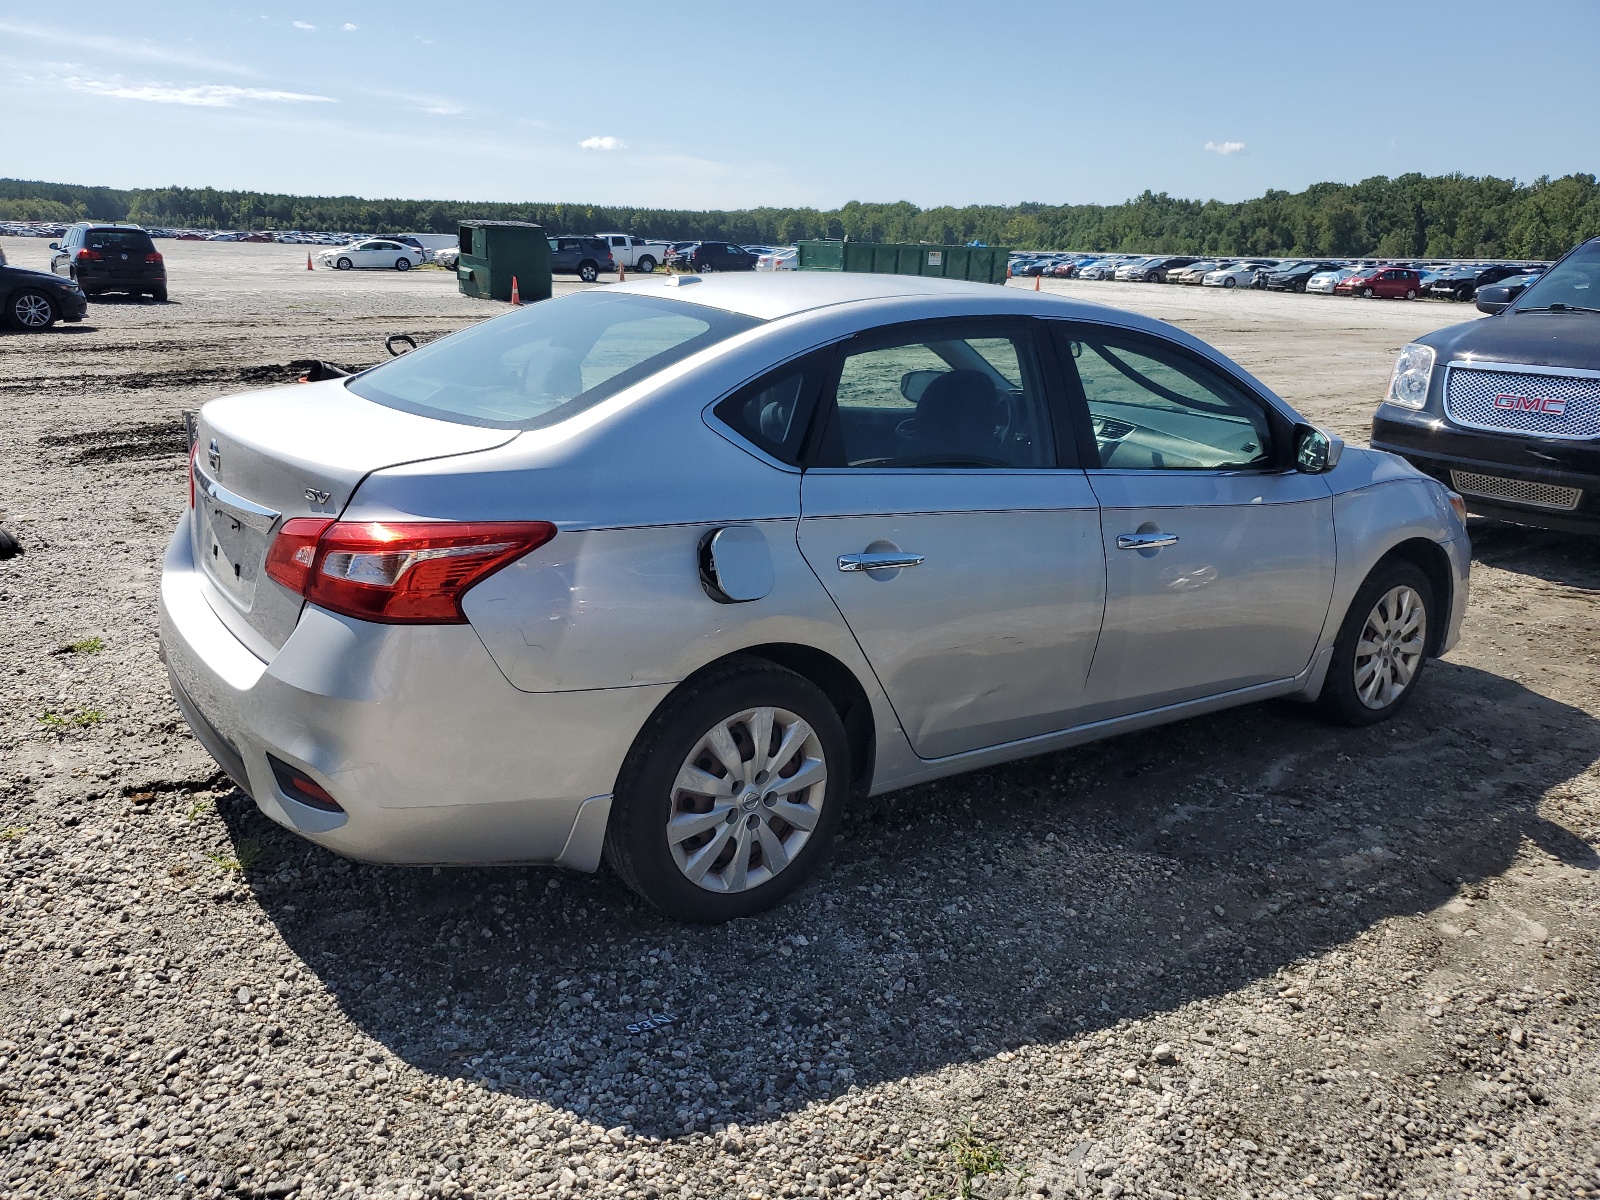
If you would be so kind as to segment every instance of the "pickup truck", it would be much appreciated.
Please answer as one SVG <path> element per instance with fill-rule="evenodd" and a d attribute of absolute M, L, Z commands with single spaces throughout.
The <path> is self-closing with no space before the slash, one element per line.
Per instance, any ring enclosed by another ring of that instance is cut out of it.
<path fill-rule="evenodd" d="M 661 241 L 654 241 L 620 233 L 611 232 L 597 234 L 607 245 L 616 264 L 620 267 L 651 274 L 665 259 L 672 243 Z"/>

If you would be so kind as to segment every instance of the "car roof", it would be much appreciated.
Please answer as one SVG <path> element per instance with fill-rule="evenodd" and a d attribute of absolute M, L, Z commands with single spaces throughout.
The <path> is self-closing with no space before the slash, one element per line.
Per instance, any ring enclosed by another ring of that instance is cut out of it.
<path fill-rule="evenodd" d="M 769 321 L 828 307 L 905 299 L 946 299 L 966 302 L 960 307 L 970 312 L 970 301 L 995 314 L 1036 314 L 1156 328 L 1164 324 L 1095 303 L 998 285 L 927 277 L 828 271 L 726 273 L 703 276 L 652 276 L 606 287 L 607 292 L 639 294 L 713 307 Z M 682 282 L 697 277 L 697 283 Z"/>

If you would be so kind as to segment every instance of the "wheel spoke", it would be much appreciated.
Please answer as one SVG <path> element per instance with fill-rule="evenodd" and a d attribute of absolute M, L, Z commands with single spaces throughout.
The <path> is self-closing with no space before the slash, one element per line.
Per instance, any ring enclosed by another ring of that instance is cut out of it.
<path fill-rule="evenodd" d="M 770 781 L 769 790 L 777 795 L 786 796 L 826 781 L 827 775 L 826 764 L 822 759 L 814 758 L 805 761 L 800 768 L 793 776 L 783 777 Z"/>
<path fill-rule="evenodd" d="M 728 723 L 724 721 L 713 728 L 706 736 L 706 744 L 723 764 L 732 778 L 740 782 L 749 782 L 750 767 L 744 762 L 728 728 Z"/>
<path fill-rule="evenodd" d="M 819 810 L 809 806 L 781 800 L 772 807 L 771 815 L 782 819 L 795 828 L 808 832 L 814 829 L 820 816 Z"/>
<path fill-rule="evenodd" d="M 674 785 L 677 790 L 715 798 L 730 796 L 738 780 L 731 778 L 720 778 L 690 763 L 686 763 L 681 767 Z"/>
<path fill-rule="evenodd" d="M 748 824 L 742 820 L 731 828 L 735 845 L 733 857 L 722 870 L 722 877 L 727 891 L 736 892 L 744 890 L 747 885 L 749 862 L 753 847 L 753 842 Z"/>
<path fill-rule="evenodd" d="M 725 823 L 711 840 L 692 854 L 682 865 L 683 872 L 693 883 L 700 884 L 713 863 L 717 859 L 733 832 L 735 827 Z"/>
<path fill-rule="evenodd" d="M 747 721 L 747 728 L 753 743 L 753 752 L 751 762 L 752 773 L 770 769 L 768 759 L 775 716 L 774 710 L 770 707 L 762 707 L 755 710 Z"/>
<path fill-rule="evenodd" d="M 789 856 L 780 839 L 767 823 L 763 822 L 758 826 L 756 833 L 763 852 L 764 862 L 770 873 L 775 875 L 789 864 Z"/>
<path fill-rule="evenodd" d="M 784 731 L 779 747 L 771 759 L 773 770 L 781 769 L 794 755 L 797 749 L 812 736 L 812 728 L 803 720 L 796 718 Z"/>
<path fill-rule="evenodd" d="M 677 845 L 691 837 L 711 830 L 720 825 L 726 825 L 727 817 L 733 806 L 729 804 L 715 806 L 708 813 L 682 813 L 675 815 L 667 824 L 667 838 L 670 845 Z"/>

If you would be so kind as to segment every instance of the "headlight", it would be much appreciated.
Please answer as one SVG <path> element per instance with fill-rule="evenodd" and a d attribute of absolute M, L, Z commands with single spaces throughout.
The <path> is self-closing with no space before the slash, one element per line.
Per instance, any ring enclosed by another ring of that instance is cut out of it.
<path fill-rule="evenodd" d="M 1388 402 L 1411 409 L 1421 409 L 1425 406 L 1436 355 L 1432 347 L 1413 343 L 1403 347 L 1396 359 L 1386 398 Z"/>

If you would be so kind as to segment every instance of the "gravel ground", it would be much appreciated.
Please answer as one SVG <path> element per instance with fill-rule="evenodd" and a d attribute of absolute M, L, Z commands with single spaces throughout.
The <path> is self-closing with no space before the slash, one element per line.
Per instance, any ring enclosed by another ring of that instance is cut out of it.
<path fill-rule="evenodd" d="M 217 393 L 283 377 L 291 360 L 375 361 L 386 333 L 442 334 L 498 307 L 456 297 L 448 274 L 307 274 L 292 247 L 166 243 L 174 304 L 96 302 L 83 326 L 0 338 L 0 509 L 27 553 L 0 564 L 0 1187 L 4 1197 L 898 1197 L 952 1196 L 1551 1197 L 1599 1195 L 1600 696 L 1594 543 L 1552 534 L 1483 530 L 1464 644 L 1430 672 L 1405 716 L 1376 730 L 1329 729 L 1293 704 L 1253 707 L 896 793 L 851 813 L 825 874 L 778 912 L 708 931 L 664 924 L 605 873 L 377 868 L 346 863 L 283 832 L 229 786 L 182 727 L 155 652 L 154 594 L 161 552 L 184 497 L 180 412 Z M 1469 316 L 1457 307 L 1107 284 L 1045 286 L 1153 312 L 1214 341 L 1316 418 L 1359 440 L 1396 348 L 1414 333 Z M 13 263 L 42 262 L 40 243 L 6 239 Z"/>

